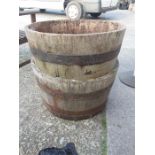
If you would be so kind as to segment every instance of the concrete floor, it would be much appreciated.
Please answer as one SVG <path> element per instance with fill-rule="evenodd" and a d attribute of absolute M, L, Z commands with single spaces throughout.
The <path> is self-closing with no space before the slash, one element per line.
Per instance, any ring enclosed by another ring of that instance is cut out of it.
<path fill-rule="evenodd" d="M 79 155 L 107 155 L 102 152 L 106 150 L 106 146 L 102 145 L 105 140 L 106 136 L 106 128 L 101 125 L 105 117 L 105 112 L 94 117 L 94 118 L 82 121 L 79 123 L 74 122 L 70 123 L 57 118 L 52 115 L 41 106 L 41 100 L 38 89 L 36 85 L 34 85 L 33 75 L 29 65 L 28 65 L 20 69 L 20 155 L 32 154 L 36 154 L 39 149 L 53 145 L 58 146 L 63 146 L 70 140 L 74 141 L 77 145 Z M 134 147 L 135 129 L 134 119 L 135 115 L 135 104 L 134 106 L 135 93 L 134 89 L 127 86 L 121 83 L 118 77 L 120 72 L 134 69 L 134 55 L 135 51 L 134 46 L 135 37 L 134 20 L 134 13 L 127 11 L 123 11 L 117 10 L 115 11 L 107 12 L 100 17 L 100 19 L 107 20 L 112 20 L 121 22 L 125 24 L 127 28 L 121 51 L 119 55 L 119 61 L 120 65 L 118 73 L 114 84 L 109 97 L 109 100 L 106 107 L 107 129 L 107 135 L 108 155 L 134 155 L 135 151 Z M 62 19 L 67 18 L 63 15 L 47 14 L 37 14 L 37 21 L 47 20 Z M 30 19 L 29 16 L 21 16 L 19 20 L 19 26 L 22 30 L 24 26 L 30 23 Z M 21 46 L 20 47 L 20 52 L 28 49 L 28 45 L 26 44 Z M 49 123 L 55 123 L 54 125 L 52 124 L 45 126 L 48 128 L 44 128 L 41 126 Z M 51 134 L 45 134 L 45 131 L 51 131 Z M 36 134 L 36 132 L 39 127 L 40 132 Z M 68 132 L 67 126 L 71 127 L 69 128 L 70 132 Z M 73 128 L 74 128 L 78 131 L 75 133 Z M 77 135 L 81 130 L 81 133 L 78 137 Z M 59 132 L 55 129 L 59 127 Z M 32 147 L 35 142 L 36 145 Z M 19 58 L 23 59 L 23 56 Z M 38 122 L 39 119 L 42 122 Z M 89 16 L 86 18 L 90 18 Z M 67 140 L 67 136 L 69 137 Z"/>
<path fill-rule="evenodd" d="M 102 113 L 90 119 L 79 121 L 70 121 L 61 119 L 55 116 L 48 111 L 42 103 L 42 99 L 41 98 L 39 89 L 35 81 L 30 64 L 25 66 L 20 69 L 20 109 L 19 113 L 20 115 L 20 126 L 19 130 L 20 140 L 19 147 L 20 145 L 20 155 L 37 155 L 38 151 L 44 148 L 49 147 L 61 147 L 65 146 L 68 142 L 74 142 L 76 148 L 79 155 L 106 155 L 106 131 L 105 112 Z"/>
<path fill-rule="evenodd" d="M 126 32 L 119 57 L 119 62 L 120 64 L 118 74 L 110 94 L 109 99 L 106 110 L 107 120 L 108 126 L 107 124 L 108 132 L 108 149 L 109 155 L 134 155 L 135 153 L 135 147 L 134 142 L 135 134 L 134 129 L 135 131 L 135 93 L 134 89 L 127 86 L 120 82 L 119 78 L 118 80 L 119 73 L 130 70 L 134 70 L 135 45 L 135 36 L 134 19 L 134 15 L 132 12 L 126 11 L 113 11 L 105 14 L 105 19 L 110 20 L 114 20 L 119 21 L 125 24 L 126 26 Z"/>

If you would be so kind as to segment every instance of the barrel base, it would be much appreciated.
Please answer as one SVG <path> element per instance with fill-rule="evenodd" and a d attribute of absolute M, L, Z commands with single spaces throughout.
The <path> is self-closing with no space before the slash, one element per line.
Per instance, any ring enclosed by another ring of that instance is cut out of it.
<path fill-rule="evenodd" d="M 58 78 L 52 77 L 40 72 L 40 70 L 34 65 L 32 65 L 36 78 L 36 80 L 40 89 L 42 98 L 43 99 L 45 104 L 50 111 L 57 116 L 65 119 L 74 120 L 79 120 L 89 118 L 103 111 L 105 105 L 115 77 L 117 69 L 117 66 L 109 73 L 101 77 L 84 81 L 74 80 L 70 79 L 66 79 L 59 77 Z"/>
<path fill-rule="evenodd" d="M 101 105 L 95 108 L 90 110 L 77 113 L 70 112 L 61 110 L 60 109 L 56 109 L 54 108 L 50 105 L 43 99 L 43 103 L 50 112 L 56 116 L 63 119 L 72 120 L 76 120 L 74 121 L 80 120 L 87 119 L 92 117 L 102 112 L 105 108 L 106 102 L 108 101 L 106 101 Z"/>

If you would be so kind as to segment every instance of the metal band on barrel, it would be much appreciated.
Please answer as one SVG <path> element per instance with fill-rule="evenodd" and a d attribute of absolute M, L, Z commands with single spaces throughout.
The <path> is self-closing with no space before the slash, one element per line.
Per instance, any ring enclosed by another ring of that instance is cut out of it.
<path fill-rule="evenodd" d="M 112 51 L 101 54 L 87 55 L 74 55 L 76 56 L 70 55 L 58 55 L 47 52 L 44 52 L 39 49 L 31 48 L 31 51 L 33 55 L 42 61 L 52 63 L 66 65 L 78 65 L 80 66 L 91 65 L 103 63 L 111 60 L 116 57 L 119 53 L 121 46 L 118 47 L 118 48 Z"/>
<path fill-rule="evenodd" d="M 66 96 L 70 98 L 79 98 L 86 97 L 91 99 L 91 98 L 99 96 L 97 95 L 100 94 L 100 95 L 107 91 L 109 91 L 111 89 L 113 82 L 108 86 L 107 87 L 97 91 L 86 94 L 79 94 L 65 93 L 59 90 L 57 90 L 50 88 L 46 85 L 41 83 L 37 77 L 36 78 L 37 83 L 40 88 L 40 89 L 44 90 L 44 92 L 53 96 L 66 97 Z"/>

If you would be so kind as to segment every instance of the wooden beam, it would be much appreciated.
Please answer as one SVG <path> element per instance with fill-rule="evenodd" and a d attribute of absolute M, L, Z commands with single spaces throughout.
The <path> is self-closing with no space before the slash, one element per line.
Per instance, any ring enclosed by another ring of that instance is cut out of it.
<path fill-rule="evenodd" d="M 26 9 L 28 10 L 20 11 L 19 12 L 19 16 L 33 14 L 40 13 L 40 9 Z"/>

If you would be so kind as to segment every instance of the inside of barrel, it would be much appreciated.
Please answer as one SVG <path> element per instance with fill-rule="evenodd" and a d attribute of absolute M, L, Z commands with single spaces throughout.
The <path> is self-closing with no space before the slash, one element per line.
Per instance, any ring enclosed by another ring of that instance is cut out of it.
<path fill-rule="evenodd" d="M 53 21 L 41 22 L 35 23 L 29 26 L 29 28 L 35 31 L 46 33 L 64 34 L 80 34 L 95 33 L 110 32 L 116 30 L 118 30 L 122 28 L 122 25 L 118 23 L 112 22 L 103 21 L 95 20 L 85 20 L 73 21 L 66 20 L 62 21 Z"/>

